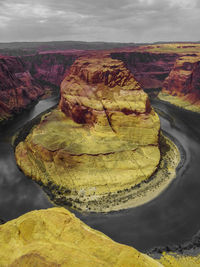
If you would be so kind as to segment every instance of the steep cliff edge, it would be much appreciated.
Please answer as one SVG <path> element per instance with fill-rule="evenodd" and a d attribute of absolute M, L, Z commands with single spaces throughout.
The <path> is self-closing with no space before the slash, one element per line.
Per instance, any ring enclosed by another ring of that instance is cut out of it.
<path fill-rule="evenodd" d="M 190 110 L 196 111 L 200 111 L 200 56 L 195 55 L 188 56 L 183 56 L 178 59 L 177 60 L 172 70 L 169 75 L 165 80 L 163 86 L 162 93 L 158 95 L 162 99 L 171 103 Z"/>
<path fill-rule="evenodd" d="M 31 74 L 35 79 L 40 81 L 49 83 L 54 85 L 59 86 L 66 75 L 68 70 L 78 56 L 79 56 L 84 52 L 75 52 L 65 51 L 61 52 L 57 51 L 47 51 L 45 52 L 32 55 L 24 56 L 23 55 L 22 59 L 25 64 L 27 69 L 29 70 Z"/>
<path fill-rule="evenodd" d="M 30 72 L 25 69 L 23 62 L 19 58 L 11 57 L 2 57 L 1 55 L 0 60 L 0 122 L 9 118 L 13 116 L 13 114 L 18 113 L 23 109 L 25 109 L 29 104 L 38 99 L 38 97 L 44 94 L 43 88 L 35 82 L 30 73 Z"/>
<path fill-rule="evenodd" d="M 67 203 L 79 209 L 100 211 L 109 205 L 108 201 L 118 202 L 116 193 L 129 189 L 149 178 L 159 165 L 160 155 L 158 143 L 160 127 L 159 118 L 150 105 L 148 98 L 132 75 L 121 61 L 108 58 L 82 58 L 75 61 L 61 85 L 61 97 L 59 108 L 43 116 L 41 123 L 34 128 L 24 141 L 19 144 L 16 149 L 16 158 L 18 164 L 25 174 L 42 183 L 51 190 L 57 203 Z"/>
<path fill-rule="evenodd" d="M 162 88 L 163 83 L 165 79 L 169 74 L 179 54 L 173 53 L 154 53 L 148 52 L 142 51 L 144 52 L 119 52 L 111 53 L 111 58 L 122 60 L 126 65 L 128 69 L 132 72 L 134 76 L 138 81 L 143 89 Z"/>
<path fill-rule="evenodd" d="M 81 52 L 76 53 L 72 51 L 65 51 L 61 52 L 57 51 L 53 53 L 50 51 L 37 54 L 20 57 L 16 57 L 0 56 L 0 121 L 5 121 L 29 106 L 33 102 L 39 99 L 40 96 L 44 95 L 48 96 L 52 94 L 52 92 L 56 92 L 59 85 L 66 75 L 69 68 Z"/>
<path fill-rule="evenodd" d="M 48 210 L 33 211 L 26 214 L 1 226 L 0 227 L 0 266 L 5 267 L 18 266 L 22 267 L 43 266 L 47 267 L 60 266 L 71 267 L 76 266 L 91 267 L 105 266 L 112 267 L 133 266 L 144 267 L 148 266 L 155 267 L 163 266 L 148 256 L 139 252 L 131 247 L 114 242 L 108 237 L 102 233 L 92 229 L 83 223 L 67 210 L 63 208 L 53 208 Z"/>

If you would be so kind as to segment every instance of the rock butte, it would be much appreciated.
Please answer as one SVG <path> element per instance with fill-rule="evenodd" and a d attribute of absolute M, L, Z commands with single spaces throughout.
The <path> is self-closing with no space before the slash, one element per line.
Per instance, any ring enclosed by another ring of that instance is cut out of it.
<path fill-rule="evenodd" d="M 192 111 L 200 111 L 200 56 L 195 55 L 183 56 L 177 59 L 175 64 L 169 75 L 165 80 L 163 86 L 162 93 L 159 94 L 159 98 L 170 102 L 171 103 Z"/>
<path fill-rule="evenodd" d="M 128 189 L 148 179 L 156 169 L 159 163 L 160 155 L 158 143 L 159 139 L 160 123 L 158 116 L 151 107 L 148 98 L 132 75 L 121 61 L 108 58 L 89 58 L 83 57 L 75 61 L 61 85 L 61 96 L 59 108 L 42 117 L 40 124 L 33 129 L 24 142 L 20 142 L 16 148 L 16 158 L 18 164 L 25 174 L 40 182 L 51 190 L 57 203 L 68 203 L 74 207 L 85 210 L 89 209 L 94 210 L 101 207 L 101 203 L 106 203 L 106 199 L 110 199 L 114 193 Z"/>
<path fill-rule="evenodd" d="M 148 256 L 139 252 L 133 248 L 113 241 L 108 237 L 102 233 L 92 229 L 78 219 L 70 212 L 63 208 L 53 208 L 45 210 L 32 211 L 14 220 L 10 221 L 5 224 L 0 226 L 0 267 L 17 266 L 23 267 L 42 266 L 48 267 L 59 266 L 83 266 L 87 267 L 92 266 L 96 267 L 101 266 L 115 267 L 130 266 L 145 267 L 149 266 L 154 267 L 163 266 Z"/>

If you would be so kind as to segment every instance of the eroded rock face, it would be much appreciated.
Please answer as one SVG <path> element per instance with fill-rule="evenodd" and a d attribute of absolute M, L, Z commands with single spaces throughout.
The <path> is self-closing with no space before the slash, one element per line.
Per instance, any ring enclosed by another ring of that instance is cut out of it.
<path fill-rule="evenodd" d="M 172 70 L 169 75 L 166 79 L 163 85 L 162 93 L 158 94 L 161 99 L 189 110 L 196 111 L 200 112 L 200 56 L 195 55 L 183 56 L 178 59 L 177 60 Z"/>
<path fill-rule="evenodd" d="M 166 79 L 163 87 L 164 89 L 172 94 L 176 95 L 180 94 L 184 95 L 192 93 L 195 95 L 199 96 L 200 86 L 200 57 L 193 55 L 195 56 L 184 56 L 179 58 L 176 62 L 173 69 L 170 73 L 169 77 Z"/>
<path fill-rule="evenodd" d="M 41 182 L 50 189 L 56 202 L 69 203 L 78 209 L 102 211 L 106 207 L 117 202 L 117 192 L 129 189 L 149 178 L 156 169 L 160 159 L 160 153 L 158 145 L 160 126 L 159 118 L 151 107 L 147 96 L 141 89 L 138 83 L 122 62 L 107 58 L 82 58 L 76 61 L 72 66 L 69 73 L 61 84 L 61 97 L 59 108 L 44 116 L 39 124 L 29 135 L 24 142 L 20 143 L 16 149 L 16 158 L 18 164 L 26 174 L 36 180 Z"/>
<path fill-rule="evenodd" d="M 162 88 L 164 80 L 169 74 L 179 54 L 173 53 L 161 53 L 141 52 L 120 52 L 111 54 L 112 58 L 114 58 L 122 60 L 133 74 L 135 78 L 139 81 L 143 89 Z"/>
<path fill-rule="evenodd" d="M 60 53 L 55 51 L 49 52 L 51 51 L 47 52 L 39 53 L 38 54 L 26 56 L 22 57 L 27 69 L 29 70 L 34 78 L 40 81 L 46 82 L 57 86 L 60 86 L 60 84 L 66 75 L 67 72 L 70 67 L 77 57 L 79 53 L 71 53 L 67 51 Z"/>
<path fill-rule="evenodd" d="M 47 267 L 58 266 L 72 267 L 73 266 L 82 266 L 86 267 L 95 266 L 95 267 L 102 266 L 114 267 L 131 266 L 145 267 L 148 266 L 154 267 L 163 266 L 146 255 L 139 252 L 133 248 L 115 242 L 102 233 L 92 229 L 86 225 L 64 208 L 54 208 L 46 210 L 33 211 L 26 214 L 1 226 L 0 227 L 0 267 L 18 266 L 22 267 L 43 266 Z"/>
<path fill-rule="evenodd" d="M 35 82 L 30 73 L 24 68 L 24 64 L 19 58 L 11 57 L 2 57 L 1 55 L 0 60 L 0 121 L 7 119 L 15 113 L 17 113 L 22 109 L 26 108 L 30 103 L 38 99 L 38 97 L 44 94 L 43 89 Z"/>

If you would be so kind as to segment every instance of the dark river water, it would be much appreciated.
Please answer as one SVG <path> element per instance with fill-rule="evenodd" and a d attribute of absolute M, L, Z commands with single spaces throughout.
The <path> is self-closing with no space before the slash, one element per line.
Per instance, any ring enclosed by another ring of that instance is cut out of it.
<path fill-rule="evenodd" d="M 200 114 L 185 111 L 166 103 L 154 99 L 151 104 L 160 112 L 161 127 L 164 131 L 176 139 L 181 144 L 185 151 L 185 158 L 183 166 L 178 168 L 176 178 L 162 194 L 148 203 L 138 207 L 129 209 L 123 211 L 104 214 L 93 214 L 74 212 L 79 218 L 92 227 L 103 232 L 116 241 L 133 246 L 139 250 L 143 250 L 159 246 L 164 246 L 174 244 L 180 244 L 191 239 L 194 234 L 200 229 L 200 214 L 199 210 L 200 196 Z M 16 166 L 13 149 L 10 143 L 10 138 L 17 130 L 42 112 L 53 106 L 58 102 L 58 98 L 53 98 L 40 101 L 34 108 L 18 117 L 8 126 L 2 129 L 0 135 L 0 219 L 9 220 L 17 217 L 31 210 L 52 207 L 46 195 L 40 187 L 31 180 L 26 178 L 22 172 Z"/>

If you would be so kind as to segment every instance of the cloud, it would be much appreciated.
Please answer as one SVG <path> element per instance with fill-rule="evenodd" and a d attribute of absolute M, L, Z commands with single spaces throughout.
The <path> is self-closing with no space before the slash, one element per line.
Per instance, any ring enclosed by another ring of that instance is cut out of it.
<path fill-rule="evenodd" d="M 0 19 L 1 41 L 38 41 L 61 40 L 107 41 L 132 42 L 143 42 L 184 40 L 197 41 L 199 37 L 198 30 L 198 25 L 200 25 L 200 6 L 198 0 L 134 0 L 136 1 L 128 0 L 83 0 L 61 0 L 57 1 L 53 0 L 8 0 L 6 1 L 2 0 L 0 4 Z"/>

